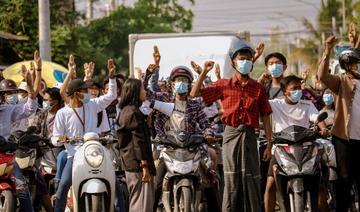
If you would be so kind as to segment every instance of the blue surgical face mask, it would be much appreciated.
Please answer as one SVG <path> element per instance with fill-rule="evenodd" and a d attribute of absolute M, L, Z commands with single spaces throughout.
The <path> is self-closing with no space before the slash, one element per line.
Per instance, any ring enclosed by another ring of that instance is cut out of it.
<path fill-rule="evenodd" d="M 333 94 L 329 93 L 327 93 L 323 95 L 323 100 L 326 106 L 327 105 L 332 105 L 334 101 L 334 97 Z"/>
<path fill-rule="evenodd" d="M 188 83 L 182 82 L 176 82 L 175 85 L 175 92 L 178 94 L 184 94 L 188 92 Z"/>
<path fill-rule="evenodd" d="M 43 109 L 47 110 L 51 108 L 50 102 L 48 101 L 43 101 L 42 105 Z"/>
<path fill-rule="evenodd" d="M 239 73 L 243 75 L 247 75 L 251 72 L 253 65 L 252 61 L 248 60 L 238 60 L 237 62 L 237 66 L 236 68 Z"/>
<path fill-rule="evenodd" d="M 268 71 L 270 72 L 271 76 L 276 78 L 280 77 L 283 73 L 283 65 L 281 64 L 275 64 L 277 63 L 273 64 L 269 66 L 268 67 Z"/>
<path fill-rule="evenodd" d="M 91 94 L 89 93 L 85 93 L 82 95 L 84 95 L 83 99 L 83 103 L 86 104 L 90 101 L 91 97 Z"/>
<path fill-rule="evenodd" d="M 303 93 L 302 95 L 302 90 L 294 90 L 290 92 L 290 96 L 288 96 L 289 100 L 294 103 L 295 103 L 299 102 L 302 97 Z"/>
<path fill-rule="evenodd" d="M 18 103 L 18 98 L 17 94 L 10 94 L 12 95 L 7 95 L 6 97 L 6 101 L 9 105 L 10 104 L 14 105 Z"/>

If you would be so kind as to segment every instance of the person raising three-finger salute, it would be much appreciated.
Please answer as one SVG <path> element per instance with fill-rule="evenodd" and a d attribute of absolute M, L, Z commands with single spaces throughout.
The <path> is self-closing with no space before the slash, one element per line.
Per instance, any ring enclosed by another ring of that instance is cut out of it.
<path fill-rule="evenodd" d="M 339 56 L 339 63 L 342 69 L 346 70 L 345 74 L 337 75 L 332 75 L 328 72 L 330 56 L 332 50 L 338 41 L 335 36 L 331 36 L 326 40 L 326 44 L 322 59 L 320 63 L 317 75 L 319 76 L 320 81 L 326 85 L 333 93 L 335 97 L 335 108 L 336 108 L 332 130 L 332 141 L 335 148 L 336 156 L 338 179 L 336 185 L 336 195 L 337 211 L 348 211 L 351 204 L 351 188 L 354 182 L 358 188 L 360 185 L 360 170 L 359 172 L 360 159 L 359 155 L 360 149 L 360 133 L 359 129 L 360 125 L 360 48 L 353 48 L 343 51 Z M 356 43 L 356 32 L 354 27 L 350 27 L 350 33 L 353 34 L 352 42 L 355 47 L 360 39 Z"/>
<path fill-rule="evenodd" d="M 225 181 L 222 211 L 260 211 L 261 202 L 260 189 L 260 175 L 257 143 L 254 129 L 259 127 L 259 117 L 263 118 L 266 137 L 268 141 L 268 146 L 265 151 L 263 160 L 269 160 L 271 156 L 271 150 L 272 140 L 270 119 L 269 116 L 272 112 L 264 87 L 249 76 L 253 68 L 253 60 L 255 52 L 246 42 L 239 40 L 231 46 L 229 53 L 233 68 L 234 74 L 232 78 L 219 80 L 211 86 L 201 89 L 202 83 L 210 69 L 205 68 L 201 73 L 190 94 L 193 98 L 202 95 L 205 105 L 220 99 L 224 109 L 222 120 L 226 126 L 224 134 L 223 149 L 224 183 Z"/>

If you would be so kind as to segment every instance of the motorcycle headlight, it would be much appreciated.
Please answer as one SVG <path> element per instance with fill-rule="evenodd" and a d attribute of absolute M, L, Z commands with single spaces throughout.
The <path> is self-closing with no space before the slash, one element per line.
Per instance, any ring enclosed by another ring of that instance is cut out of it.
<path fill-rule="evenodd" d="M 101 148 L 97 145 L 90 145 L 85 149 L 84 154 L 85 152 L 85 158 L 88 164 L 94 168 L 98 168 L 101 164 L 103 160 L 104 156 L 104 154 Z"/>

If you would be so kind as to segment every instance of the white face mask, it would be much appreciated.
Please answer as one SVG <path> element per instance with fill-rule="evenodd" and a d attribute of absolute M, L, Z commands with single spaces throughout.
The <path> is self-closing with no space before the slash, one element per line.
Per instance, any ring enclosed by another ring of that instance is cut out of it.
<path fill-rule="evenodd" d="M 24 96 L 20 94 L 18 94 L 18 104 L 21 104 L 26 103 L 27 100 L 27 96 Z"/>

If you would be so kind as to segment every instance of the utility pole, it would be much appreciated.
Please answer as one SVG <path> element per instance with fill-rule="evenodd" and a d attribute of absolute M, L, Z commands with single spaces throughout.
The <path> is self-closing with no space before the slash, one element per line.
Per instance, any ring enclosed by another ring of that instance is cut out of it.
<path fill-rule="evenodd" d="M 345 0 L 342 0 L 342 29 L 345 33 L 346 29 L 346 15 L 345 4 Z"/>
<path fill-rule="evenodd" d="M 337 34 L 336 19 L 333 15 L 332 20 L 332 31 L 333 35 L 336 35 Z"/>
<path fill-rule="evenodd" d="M 87 0 L 86 3 L 87 3 L 86 8 L 87 8 L 86 15 L 86 23 L 89 24 L 93 18 L 93 0 Z"/>
<path fill-rule="evenodd" d="M 38 9 L 39 15 L 39 46 L 40 56 L 43 60 L 50 61 L 51 61 L 51 48 L 50 27 L 50 5 L 49 0 L 38 0 L 38 4 L 39 10 Z"/>

